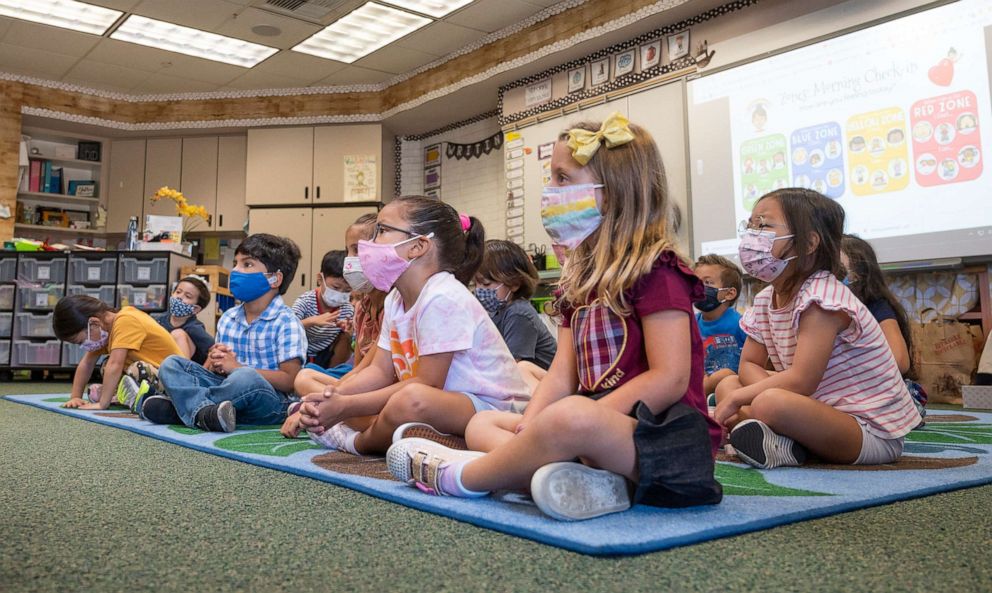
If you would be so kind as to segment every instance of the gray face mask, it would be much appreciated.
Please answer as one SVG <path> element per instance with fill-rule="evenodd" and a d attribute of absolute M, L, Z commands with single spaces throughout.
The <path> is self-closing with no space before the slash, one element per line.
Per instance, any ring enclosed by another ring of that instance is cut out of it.
<path fill-rule="evenodd" d="M 363 271 L 360 259 L 356 256 L 345 257 L 343 268 L 343 276 L 354 292 L 365 292 L 373 288 Z"/>

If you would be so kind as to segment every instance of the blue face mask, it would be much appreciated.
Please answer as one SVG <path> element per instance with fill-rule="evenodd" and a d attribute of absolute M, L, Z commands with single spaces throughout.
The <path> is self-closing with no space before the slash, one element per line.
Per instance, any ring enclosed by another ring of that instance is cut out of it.
<path fill-rule="evenodd" d="M 170 297 L 169 304 L 169 310 L 171 315 L 179 318 L 192 316 L 195 312 L 195 306 L 187 303 L 176 297 Z"/>
<path fill-rule="evenodd" d="M 849 277 L 848 276 L 844 276 L 846 277 L 842 279 L 842 282 L 844 285 L 849 287 L 851 285 L 851 281 Z"/>
<path fill-rule="evenodd" d="M 246 273 L 235 270 L 230 273 L 229 286 L 230 290 L 233 296 L 240 301 L 245 302 L 253 301 L 259 298 L 265 294 L 272 288 L 276 279 L 273 273 L 269 279 L 270 274 L 262 273 Z"/>
<path fill-rule="evenodd" d="M 496 314 L 505 303 L 497 297 L 497 288 L 487 288 L 477 287 L 474 292 L 475 296 L 486 311 L 492 316 Z"/>
<path fill-rule="evenodd" d="M 714 310 L 720 306 L 724 301 L 719 300 L 719 292 L 721 288 L 710 286 L 705 286 L 705 295 L 703 299 L 693 304 L 700 312 L 709 312 Z"/>

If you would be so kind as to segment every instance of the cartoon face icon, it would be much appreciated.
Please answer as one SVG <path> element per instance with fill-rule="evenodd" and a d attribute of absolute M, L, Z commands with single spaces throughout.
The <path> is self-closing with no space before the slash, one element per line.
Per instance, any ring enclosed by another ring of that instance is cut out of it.
<path fill-rule="evenodd" d="M 959 151 L 958 160 L 962 166 L 969 169 L 978 164 L 979 158 L 979 152 L 977 147 L 969 145 L 961 148 Z"/>
<path fill-rule="evenodd" d="M 889 145 L 897 145 L 902 143 L 904 139 L 904 134 L 903 130 L 898 128 L 890 129 L 887 134 L 886 139 Z"/>
<path fill-rule="evenodd" d="M 955 129 L 950 123 L 943 123 L 938 125 L 936 131 L 936 137 L 938 144 L 946 145 L 953 141 L 955 134 Z"/>
<path fill-rule="evenodd" d="M 864 150 L 866 145 L 865 140 L 863 136 L 853 136 L 849 142 L 849 149 L 853 152 L 860 152 Z"/>
<path fill-rule="evenodd" d="M 883 140 L 879 137 L 872 137 L 870 147 L 870 152 L 873 154 L 879 154 L 885 150 L 885 145 Z"/>
<path fill-rule="evenodd" d="M 937 161 L 933 154 L 929 153 L 924 153 L 917 158 L 916 163 L 916 169 L 919 174 L 924 175 L 931 175 L 935 170 L 937 165 Z"/>
<path fill-rule="evenodd" d="M 956 124 L 958 132 L 965 134 L 971 134 L 977 126 L 977 121 L 975 115 L 971 113 L 965 113 L 958 116 Z"/>
<path fill-rule="evenodd" d="M 920 143 L 928 141 L 932 135 L 933 127 L 928 121 L 918 121 L 913 127 L 913 137 L 915 141 Z"/>

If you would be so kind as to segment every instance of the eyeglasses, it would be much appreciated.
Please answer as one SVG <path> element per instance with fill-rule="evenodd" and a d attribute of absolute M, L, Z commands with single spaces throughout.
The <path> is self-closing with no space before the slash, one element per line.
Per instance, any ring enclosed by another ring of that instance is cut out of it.
<path fill-rule="evenodd" d="M 768 228 L 785 227 L 785 225 L 766 222 L 765 217 L 761 215 L 758 215 L 749 220 L 742 220 L 737 227 L 738 234 L 743 234 L 749 230 L 763 230 Z"/>
<path fill-rule="evenodd" d="M 372 238 L 373 242 L 383 230 L 394 231 L 403 233 L 408 235 L 412 237 L 420 235 L 412 231 L 377 222 L 374 227 Z"/>

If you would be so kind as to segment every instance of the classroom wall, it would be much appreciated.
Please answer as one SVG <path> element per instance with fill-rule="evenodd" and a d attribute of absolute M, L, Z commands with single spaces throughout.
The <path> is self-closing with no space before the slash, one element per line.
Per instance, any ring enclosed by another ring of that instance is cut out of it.
<path fill-rule="evenodd" d="M 417 141 L 404 141 L 401 160 L 402 176 L 402 194 L 423 194 L 423 147 L 438 143 L 442 144 L 441 198 L 460 212 L 474 216 L 485 226 L 487 238 L 498 239 L 505 238 L 504 206 L 506 194 L 503 166 L 503 151 L 496 149 L 488 155 L 466 160 L 444 157 L 443 142 L 470 143 L 487 138 L 500 130 L 496 118 L 493 117 Z"/>

